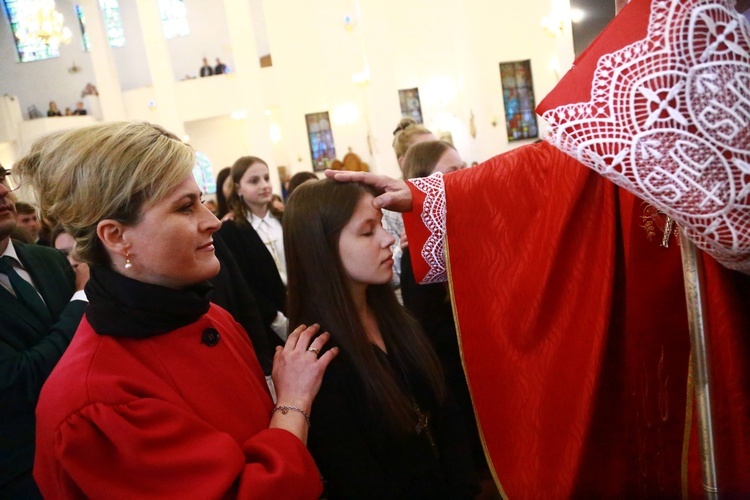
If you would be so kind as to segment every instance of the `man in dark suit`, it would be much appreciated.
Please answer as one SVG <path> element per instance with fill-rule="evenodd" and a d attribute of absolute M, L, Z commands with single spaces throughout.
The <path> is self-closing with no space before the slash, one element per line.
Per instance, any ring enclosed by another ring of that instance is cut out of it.
<path fill-rule="evenodd" d="M 217 56 L 216 60 L 216 64 L 217 63 L 214 69 L 214 73 L 215 75 L 222 74 L 226 73 L 227 68 L 225 64 L 221 62 L 219 58 Z"/>
<path fill-rule="evenodd" d="M 36 207 L 28 203 L 22 202 L 15 202 L 16 218 L 16 227 L 26 231 L 29 235 L 34 243 L 46 246 L 51 246 L 50 242 L 42 236 L 42 225 L 38 215 Z"/>
<path fill-rule="evenodd" d="M 201 68 L 200 69 L 200 77 L 205 77 L 212 76 L 213 74 L 213 69 L 209 63 L 208 62 L 207 58 L 203 57 L 203 64 Z"/>
<path fill-rule="evenodd" d="M 16 214 L 11 192 L 17 186 L 12 183 L 10 172 L 0 166 L 0 499 L 41 498 L 32 477 L 35 435 L 35 408 L 41 387 L 69 344 L 83 315 L 87 303 L 82 291 L 85 280 L 83 270 L 79 273 L 74 271 L 62 253 L 50 248 L 11 241 L 10 235 L 16 225 Z"/>

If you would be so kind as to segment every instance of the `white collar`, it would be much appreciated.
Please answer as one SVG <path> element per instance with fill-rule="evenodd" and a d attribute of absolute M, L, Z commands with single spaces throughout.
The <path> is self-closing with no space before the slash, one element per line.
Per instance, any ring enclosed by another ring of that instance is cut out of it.
<path fill-rule="evenodd" d="M 14 266 L 24 269 L 23 265 L 18 257 L 16 250 L 12 242 L 12 238 L 9 238 L 7 247 L 1 256 L 7 256 L 11 257 L 14 261 Z"/>
<path fill-rule="evenodd" d="M 274 218 L 270 210 L 267 210 L 264 217 L 260 217 L 256 216 L 253 212 L 249 211 L 247 219 L 253 227 L 255 229 L 257 229 L 261 222 L 264 221 L 270 226 L 272 221 Z"/>

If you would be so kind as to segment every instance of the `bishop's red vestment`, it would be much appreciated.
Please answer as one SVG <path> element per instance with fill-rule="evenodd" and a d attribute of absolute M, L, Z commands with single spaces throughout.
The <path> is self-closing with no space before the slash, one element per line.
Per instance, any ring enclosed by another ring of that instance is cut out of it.
<path fill-rule="evenodd" d="M 690 372 L 690 347 L 679 247 L 673 235 L 667 248 L 662 247 L 658 221 L 649 206 L 545 142 L 516 149 L 468 170 L 409 181 L 415 207 L 404 218 L 417 279 L 439 280 L 449 276 L 464 366 L 485 447 L 498 483 L 510 497 L 553 498 L 573 496 L 678 496 L 688 482 L 692 495 L 701 491 Z M 723 492 L 750 494 L 750 276 L 726 269 L 703 254 L 708 295 L 709 346 L 713 370 L 716 439 L 719 482 Z"/>

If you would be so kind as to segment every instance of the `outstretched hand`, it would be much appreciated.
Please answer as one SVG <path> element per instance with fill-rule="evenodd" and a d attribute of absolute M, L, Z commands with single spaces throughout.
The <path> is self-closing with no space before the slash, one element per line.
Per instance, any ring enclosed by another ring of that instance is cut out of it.
<path fill-rule="evenodd" d="M 334 179 L 340 182 L 359 182 L 370 186 L 376 189 L 379 194 L 373 201 L 374 208 L 384 208 L 399 212 L 406 212 L 412 210 L 412 197 L 410 189 L 405 181 L 391 178 L 386 176 L 363 172 L 357 172 L 330 170 L 325 170 L 326 177 Z"/>

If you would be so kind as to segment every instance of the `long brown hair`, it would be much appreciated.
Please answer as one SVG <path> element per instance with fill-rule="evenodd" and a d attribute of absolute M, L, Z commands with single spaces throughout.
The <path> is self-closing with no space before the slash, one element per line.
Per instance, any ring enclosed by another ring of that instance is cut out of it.
<path fill-rule="evenodd" d="M 283 229 L 288 275 L 288 303 L 287 310 L 290 325 L 320 323 L 322 331 L 329 331 L 335 344 L 339 346 L 342 354 L 351 360 L 365 388 L 371 411 L 382 412 L 395 429 L 406 431 L 414 428 L 416 417 L 411 397 L 398 389 L 399 385 L 390 368 L 381 361 L 368 339 L 347 285 L 346 274 L 339 252 L 339 239 L 342 231 L 353 215 L 361 197 L 371 192 L 367 186 L 354 183 L 341 183 L 328 179 L 320 181 L 304 183 L 295 190 L 286 207 Z M 417 323 L 398 302 L 389 284 L 368 286 L 367 303 L 374 313 L 390 359 L 395 361 L 396 366 L 414 365 L 430 386 L 437 401 L 442 401 L 446 395 L 439 361 Z"/>
<path fill-rule="evenodd" d="M 229 196 L 227 199 L 227 204 L 229 211 L 233 213 L 235 222 L 248 224 L 247 217 L 250 210 L 245 203 L 240 197 L 236 187 L 240 182 L 241 178 L 249 167 L 257 163 L 263 164 L 268 168 L 270 174 L 270 168 L 266 162 L 258 157 L 252 156 L 244 156 L 237 159 L 231 168 L 230 173 L 232 180 L 232 188 Z M 281 220 L 283 214 L 269 203 L 267 208 L 273 216 Z"/>

